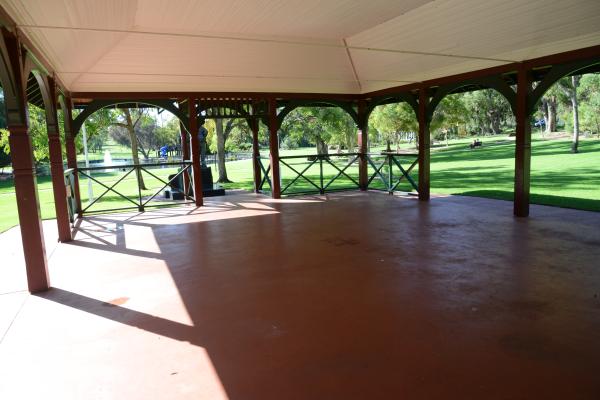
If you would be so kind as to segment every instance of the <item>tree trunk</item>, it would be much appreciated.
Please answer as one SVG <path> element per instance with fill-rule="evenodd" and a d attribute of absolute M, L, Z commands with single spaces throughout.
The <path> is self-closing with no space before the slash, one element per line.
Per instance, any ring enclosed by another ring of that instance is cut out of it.
<path fill-rule="evenodd" d="M 327 155 L 328 153 L 328 149 L 327 144 L 320 138 L 322 137 L 317 137 L 316 140 L 317 155 Z"/>
<path fill-rule="evenodd" d="M 579 84 L 579 76 L 571 76 L 573 88 L 572 93 L 571 100 L 573 111 L 573 140 L 571 149 L 572 153 L 578 153 L 579 135 L 579 128 L 578 107 L 577 92 L 577 88 Z"/>
<path fill-rule="evenodd" d="M 129 109 L 126 108 L 123 110 L 126 117 L 127 129 L 130 139 L 133 162 L 136 166 L 140 164 L 139 160 L 138 147 L 137 137 L 135 133 L 135 129 L 134 125 L 132 121 L 131 114 Z M 146 189 L 142 174 L 140 169 L 136 169 L 136 172 L 139 188 L 143 190 L 148 190 Z"/>
<path fill-rule="evenodd" d="M 494 135 L 498 135 L 501 134 L 502 130 L 501 129 L 501 123 L 500 116 L 498 115 L 493 115 L 491 119 L 491 128 L 492 132 Z"/>
<path fill-rule="evenodd" d="M 223 127 L 223 119 L 215 119 L 216 132 L 217 140 L 217 154 L 219 175 L 218 182 L 221 183 L 228 183 L 232 182 L 228 179 L 226 168 L 225 151 L 225 137 Z"/>
<path fill-rule="evenodd" d="M 540 105 L 540 111 L 542 112 L 545 124 L 544 129 L 547 130 L 549 125 L 549 109 L 548 100 L 544 97 L 542 97 Z M 540 132 L 543 138 L 544 131 L 540 125 Z"/>
<path fill-rule="evenodd" d="M 556 131 L 557 115 L 557 100 L 555 96 L 548 99 L 548 119 L 546 122 L 546 133 L 551 133 Z"/>

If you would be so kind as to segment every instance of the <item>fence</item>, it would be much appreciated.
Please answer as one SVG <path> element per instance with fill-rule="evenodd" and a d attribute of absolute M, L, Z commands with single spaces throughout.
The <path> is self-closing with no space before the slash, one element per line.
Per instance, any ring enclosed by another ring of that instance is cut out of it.
<path fill-rule="evenodd" d="M 193 197 L 190 190 L 193 186 L 191 160 L 169 163 L 139 164 L 108 166 L 69 169 L 65 171 L 65 183 L 67 187 L 69 211 L 72 221 L 75 214 L 96 213 L 136 209 L 143 212 L 146 207 L 150 207 L 186 204 L 193 203 Z M 169 187 L 170 198 L 164 197 L 159 197 L 172 183 L 182 189 L 176 192 L 182 193 L 183 200 L 173 200 L 172 191 Z M 78 211 L 74 196 L 75 190 L 75 177 L 76 173 L 79 179 L 82 209 Z M 109 205 L 108 208 L 97 207 L 100 205 Z M 96 196 L 95 195 L 98 191 L 102 192 Z M 188 189 L 185 194 L 184 188 Z"/>
<path fill-rule="evenodd" d="M 359 188 L 358 165 L 359 153 L 344 153 L 342 154 L 316 155 L 307 155 L 285 156 L 280 157 L 280 170 L 282 182 L 282 187 L 281 194 L 298 194 L 313 193 L 317 192 L 323 195 L 326 191 L 341 190 L 346 190 Z"/>
<path fill-rule="evenodd" d="M 328 192 L 344 190 L 354 190 L 360 188 L 359 181 L 359 171 L 360 153 L 336 153 L 338 154 L 281 156 L 279 159 L 282 189 L 281 195 L 293 195 L 317 193 L 324 194 Z M 411 175 L 418 163 L 418 156 L 414 153 L 401 153 L 383 152 L 379 154 L 366 154 L 368 173 L 367 188 L 371 190 L 380 190 L 392 193 L 398 191 L 409 192 L 413 191 L 418 192 L 418 185 Z M 264 176 L 260 188 L 267 182 L 270 183 L 268 175 L 270 167 L 265 169 L 261 161 L 262 172 Z M 260 160 L 268 159 L 261 156 Z"/>
<path fill-rule="evenodd" d="M 368 154 L 367 157 L 369 176 L 367 187 L 372 190 L 382 190 L 392 194 L 396 191 L 410 192 L 413 190 L 418 193 L 418 186 L 416 181 L 412 178 L 411 173 L 418 164 L 418 155 L 413 153 L 401 153 L 383 152 L 379 154 Z M 403 163 L 408 166 L 406 169 L 403 165 Z"/>

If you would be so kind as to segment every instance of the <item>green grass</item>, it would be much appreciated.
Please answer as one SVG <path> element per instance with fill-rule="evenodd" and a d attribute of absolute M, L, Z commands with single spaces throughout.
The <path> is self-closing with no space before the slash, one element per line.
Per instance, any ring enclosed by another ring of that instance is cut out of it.
<path fill-rule="evenodd" d="M 570 141 L 566 139 L 546 139 L 535 136 L 532 145 L 531 199 L 533 203 L 596 211 L 600 211 L 600 139 L 585 139 L 580 142 L 580 153 L 570 154 Z M 483 147 L 471 150 L 467 144 L 473 139 L 452 140 L 447 148 L 443 143 L 433 147 L 431 157 L 431 193 L 475 196 L 509 200 L 513 199 L 514 161 L 514 138 L 502 137 L 485 137 Z M 0 232 L 18 223 L 13 181 L 0 181 Z M 251 159 L 227 162 L 228 177 L 235 182 L 224 185 L 226 189 L 252 189 L 253 184 Z M 55 218 L 51 183 L 49 177 L 38 177 L 38 186 L 41 212 L 44 219 Z M 91 210 L 129 206 L 135 206 L 114 194 L 109 194 Z M 135 177 L 132 173 L 115 188 L 126 195 L 134 198 L 138 195 Z M 288 194 L 317 190 L 309 183 L 301 178 L 286 190 Z M 143 191 L 142 195 L 147 197 L 162 186 L 159 181 L 145 174 L 146 185 L 152 190 Z M 290 168 L 281 164 L 282 188 L 287 186 L 296 175 Z M 107 184 L 118 180 L 124 173 L 94 173 L 95 177 Z M 283 160 L 301 172 L 310 163 L 306 157 Z M 343 177 L 331 184 L 331 190 L 355 187 L 351 180 Z M 318 161 L 303 174 L 318 184 L 320 167 Z M 315 149 L 281 150 L 280 155 L 284 156 L 315 154 Z M 337 169 L 324 162 L 323 171 L 325 176 L 324 183 L 337 174 Z M 151 170 L 164 179 L 174 171 L 173 167 Z M 81 178 L 81 191 L 83 204 L 87 205 L 87 179 Z M 355 162 L 345 173 L 358 181 L 358 167 Z M 347 157 L 337 157 L 331 156 L 340 169 L 349 161 Z M 384 189 L 383 185 L 377 177 L 369 187 Z M 94 182 L 93 191 L 96 196 L 104 190 L 101 186 Z M 410 192 L 411 188 L 405 181 L 398 189 Z M 406 157 L 403 166 L 412 162 L 411 157 Z M 417 172 L 416 167 L 411 174 L 416 182 Z M 372 148 L 370 153 L 378 153 L 381 149 Z M 114 158 L 118 158 L 117 153 L 112 153 Z M 218 176 L 213 167 L 213 176 Z M 414 150 L 407 144 L 406 149 Z M 373 173 L 371 165 L 368 170 Z"/>
<path fill-rule="evenodd" d="M 131 152 L 130 148 L 115 143 L 111 141 L 103 146 L 103 150 L 98 152 L 94 152 L 90 151 L 88 154 L 88 159 L 91 161 L 103 160 L 105 152 L 109 151 L 112 159 L 131 159 Z M 78 161 L 83 162 L 85 158 L 84 154 L 79 154 L 77 157 Z"/>

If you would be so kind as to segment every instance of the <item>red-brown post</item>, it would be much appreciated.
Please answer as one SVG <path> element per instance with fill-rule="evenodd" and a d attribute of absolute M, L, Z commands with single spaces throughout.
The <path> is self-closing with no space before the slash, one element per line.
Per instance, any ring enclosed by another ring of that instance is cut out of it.
<path fill-rule="evenodd" d="M 430 122 L 427 114 L 427 110 L 429 99 L 427 88 L 423 87 L 419 91 L 418 117 L 419 129 L 418 144 L 419 142 L 418 161 L 418 192 L 419 200 L 427 201 L 430 197 L 430 137 L 429 126 Z"/>
<path fill-rule="evenodd" d="M 198 134 L 198 117 L 197 112 L 196 99 L 188 98 L 189 120 L 189 130 L 191 138 L 191 150 L 193 174 L 194 192 L 195 204 L 199 207 L 203 205 L 202 181 L 200 159 L 200 146 Z"/>
<path fill-rule="evenodd" d="M 66 155 L 68 168 L 77 169 L 77 154 L 75 142 L 75 138 L 76 132 L 73 132 L 72 121 L 73 123 L 72 114 L 72 103 L 71 98 L 68 97 L 64 99 L 63 107 L 64 121 Z M 76 172 L 74 175 L 74 193 L 77 206 L 76 213 L 80 213 L 82 209 L 81 202 L 80 189 L 78 175 Z"/>
<path fill-rule="evenodd" d="M 368 187 L 368 162 L 367 158 L 368 148 L 368 125 L 367 104 L 363 99 L 358 102 L 358 150 L 360 154 L 359 161 L 359 182 L 360 190 L 366 191 Z"/>
<path fill-rule="evenodd" d="M 279 123 L 277 117 L 277 105 L 275 97 L 268 100 L 269 126 L 270 163 L 271 169 L 272 198 L 279 199 L 281 195 L 280 171 L 279 166 L 279 152 L 278 135 Z"/>
<path fill-rule="evenodd" d="M 57 106 L 56 89 L 54 80 L 49 76 L 46 82 L 48 87 L 46 88 L 48 97 L 45 103 L 47 116 L 46 120 L 49 145 L 49 153 L 51 176 L 52 182 L 58 232 L 58 239 L 62 242 L 67 242 L 72 240 L 69 214 L 67 203 L 67 196 L 64 173 L 61 143 L 58 125 Z"/>
<path fill-rule="evenodd" d="M 181 151 L 182 161 L 186 161 L 190 160 L 190 149 L 187 132 L 183 123 L 180 123 L 180 131 L 181 147 Z M 189 194 L 189 175 L 187 168 L 183 175 L 183 190 L 186 195 Z"/>
<path fill-rule="evenodd" d="M 262 179 L 260 164 L 260 153 L 258 136 L 259 132 L 259 122 L 257 118 L 252 118 L 248 120 L 252 133 L 253 166 L 254 180 L 254 189 L 255 193 L 259 192 Z"/>
<path fill-rule="evenodd" d="M 29 132 L 26 93 L 26 79 L 23 75 L 23 55 L 19 41 L 12 33 L 2 29 L 2 34 L 6 48 L 7 59 L 2 60 L 7 67 L 11 69 L 11 82 L 3 82 L 7 115 L 7 123 L 10 134 L 9 138 L 17 204 L 29 292 L 33 293 L 47 290 L 50 286 L 45 249 L 43 230 L 41 222 L 32 144 Z"/>
<path fill-rule="evenodd" d="M 530 115 L 528 108 L 528 97 L 531 84 L 531 80 L 529 72 L 523 67 L 518 69 L 517 86 L 516 111 L 516 133 L 515 166 L 514 201 L 514 215 L 520 217 L 527 217 L 529 213 L 530 175 L 531 151 L 531 126 L 529 121 Z"/>

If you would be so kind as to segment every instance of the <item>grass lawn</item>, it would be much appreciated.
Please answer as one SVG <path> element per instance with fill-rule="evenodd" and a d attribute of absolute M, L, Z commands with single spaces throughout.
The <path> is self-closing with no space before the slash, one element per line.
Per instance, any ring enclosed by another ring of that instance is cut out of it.
<path fill-rule="evenodd" d="M 431 193 L 477 196 L 508 200 L 513 199 L 514 159 L 514 138 L 502 137 L 484 137 L 482 147 L 471 150 L 468 145 L 472 139 L 455 140 L 433 147 L 431 157 Z M 531 187 L 531 201 L 535 203 L 588 210 L 600 211 L 600 139 L 583 139 L 580 143 L 580 154 L 570 154 L 570 139 L 546 139 L 534 136 L 532 148 Z M 319 186 L 320 166 L 318 161 L 311 166 L 307 157 L 285 160 L 285 156 L 315 154 L 315 149 L 307 149 L 281 150 L 280 154 L 289 166 L 281 165 L 282 189 L 291 183 L 296 174 L 291 168 L 301 171 L 309 167 L 303 174 Z M 15 194 L 12 180 L 0 181 L 0 232 L 18 224 Z M 240 188 L 251 190 L 253 186 L 251 159 L 227 162 L 228 177 L 234 182 L 223 186 L 228 189 Z M 38 184 L 41 212 L 44 219 L 55 218 L 50 177 L 38 177 Z M 92 210 L 129 206 L 134 206 L 114 193 L 93 206 Z M 138 195 L 135 176 L 131 173 L 115 188 L 122 193 L 134 198 Z M 298 178 L 284 193 L 289 194 L 316 190 L 316 188 L 303 178 Z M 147 174 L 143 174 L 149 190 L 142 192 L 142 196 L 149 196 L 162 186 L 159 181 Z M 342 176 L 330 185 L 328 189 L 340 189 L 356 187 L 351 180 Z M 95 177 L 104 183 L 115 182 L 125 173 L 94 173 Z M 339 172 L 334 167 L 323 162 L 324 185 Z M 342 170 L 349 161 L 348 157 L 337 157 L 333 154 L 330 160 Z M 151 171 L 163 179 L 174 172 L 175 168 L 158 168 Z M 87 179 L 80 180 L 83 205 L 87 204 Z M 356 162 L 344 172 L 358 181 L 358 167 Z M 95 197 L 104 190 L 99 184 L 93 183 L 93 190 Z M 384 185 L 376 177 L 370 187 L 383 189 Z M 401 163 L 406 168 L 415 157 L 406 156 Z M 410 191 L 411 187 L 405 181 L 398 190 Z M 114 158 L 119 158 L 120 152 L 111 152 Z M 381 149 L 372 148 L 371 153 L 377 154 Z M 417 168 L 411 174 L 417 181 Z M 213 176 L 218 176 L 213 167 Z M 381 162 L 374 159 L 376 166 Z M 387 174 L 387 167 L 382 171 Z M 373 173 L 371 165 L 368 170 Z M 394 166 L 394 174 L 398 173 Z"/>
<path fill-rule="evenodd" d="M 127 147 L 110 141 L 103 146 L 103 150 L 98 152 L 94 152 L 90 151 L 88 154 L 88 159 L 91 161 L 103 160 L 105 152 L 109 151 L 112 159 L 131 159 L 131 150 Z M 81 162 L 85 161 L 85 157 L 83 153 L 82 154 L 78 154 L 77 159 L 80 163 Z"/>

